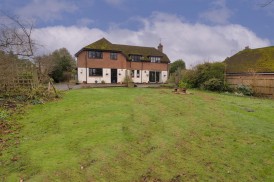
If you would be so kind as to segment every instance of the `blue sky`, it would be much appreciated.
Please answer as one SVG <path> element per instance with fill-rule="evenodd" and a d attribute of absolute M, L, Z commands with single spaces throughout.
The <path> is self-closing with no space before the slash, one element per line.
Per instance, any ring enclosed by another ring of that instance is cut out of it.
<path fill-rule="evenodd" d="M 32 37 L 40 44 L 44 45 L 37 50 L 37 54 L 48 53 L 58 48 L 65 47 L 73 54 L 84 46 L 103 37 L 105 37 L 114 43 L 139 45 L 156 47 L 161 39 L 164 46 L 164 51 L 172 61 L 183 58 L 189 67 L 201 62 L 206 61 L 221 61 L 247 46 L 254 48 L 274 45 L 274 38 L 273 34 L 274 26 L 274 3 L 264 8 L 259 5 L 269 0 L 79 0 L 75 1 L 69 0 L 0 0 L 0 8 L 1 10 L 35 22 L 35 30 Z"/>

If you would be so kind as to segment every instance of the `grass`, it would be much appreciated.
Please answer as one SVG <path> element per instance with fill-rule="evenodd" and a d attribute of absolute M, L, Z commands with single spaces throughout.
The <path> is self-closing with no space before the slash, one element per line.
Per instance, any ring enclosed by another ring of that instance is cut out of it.
<path fill-rule="evenodd" d="M 19 135 L 9 142 L 20 143 L 3 151 L 0 160 L 0 181 L 19 181 L 20 178 L 29 181 L 184 181 L 274 181 L 273 169 L 274 135 L 274 101 L 197 91 L 193 91 L 194 95 L 177 95 L 166 89 L 114 88 L 103 89 L 91 89 L 73 90 L 66 93 L 63 99 L 58 101 L 29 107 L 23 116 L 16 115 L 18 122 L 23 126 Z"/>

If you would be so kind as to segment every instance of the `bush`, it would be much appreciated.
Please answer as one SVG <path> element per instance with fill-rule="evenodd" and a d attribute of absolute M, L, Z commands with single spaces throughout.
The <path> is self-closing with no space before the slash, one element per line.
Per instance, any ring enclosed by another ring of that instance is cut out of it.
<path fill-rule="evenodd" d="M 251 96 L 255 93 L 254 92 L 251 87 L 247 86 L 248 85 L 244 85 L 240 84 L 242 85 L 238 85 L 236 89 L 238 89 L 236 90 L 244 95 Z"/>
<path fill-rule="evenodd" d="M 126 75 L 124 78 L 123 83 L 129 84 L 127 83 L 133 82 L 132 77 L 130 75 Z"/>
<path fill-rule="evenodd" d="M 185 82 L 181 80 L 178 85 L 180 89 L 181 88 L 188 88 L 188 84 Z"/>
<path fill-rule="evenodd" d="M 214 91 L 222 91 L 224 90 L 224 86 L 223 81 L 217 78 L 212 78 L 208 80 L 203 83 L 203 88 L 207 90 Z"/>
<path fill-rule="evenodd" d="M 216 85 L 216 87 L 220 87 L 221 84 L 223 88 L 223 83 L 224 77 L 225 67 L 224 63 L 216 62 L 214 63 L 208 63 L 200 64 L 195 67 L 191 70 L 189 70 L 183 73 L 183 76 L 182 80 L 187 83 L 188 83 L 189 87 L 193 88 L 197 88 L 214 89 L 214 90 L 217 89 L 219 90 L 221 88 L 214 88 Z"/>
<path fill-rule="evenodd" d="M 56 99 L 56 98 L 61 96 L 61 92 L 57 91 L 57 96 L 53 90 L 48 91 L 48 88 L 40 85 L 40 86 L 31 89 L 27 88 L 19 88 L 15 90 L 10 91 L 5 93 L 1 93 L 1 95 L 0 96 L 4 98 L 5 99 L 10 99 L 14 100 L 19 103 L 30 103 L 34 104 L 43 103 L 44 101 L 48 101 Z"/>

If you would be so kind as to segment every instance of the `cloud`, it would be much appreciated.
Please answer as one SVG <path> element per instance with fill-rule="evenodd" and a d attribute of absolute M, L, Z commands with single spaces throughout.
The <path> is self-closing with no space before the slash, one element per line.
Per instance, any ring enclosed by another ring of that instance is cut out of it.
<path fill-rule="evenodd" d="M 99 29 L 94 28 L 90 29 L 86 27 L 80 27 L 72 26 L 68 27 L 60 26 L 53 26 L 55 27 L 50 27 L 35 29 L 34 30 L 32 35 L 35 42 L 42 46 L 37 46 L 38 50 L 37 54 L 46 54 L 63 47 L 67 48 L 73 56 L 78 50 L 79 50 L 86 45 L 92 43 L 91 42 L 107 36 L 107 33 Z"/>
<path fill-rule="evenodd" d="M 106 31 L 100 29 L 94 28 L 77 27 L 73 26 L 69 27 L 60 26 L 37 29 L 34 31 L 33 36 L 38 43 L 39 43 L 45 46 L 39 50 L 39 53 L 47 53 L 59 48 L 66 47 L 73 55 L 84 46 L 104 37 L 113 43 L 120 44 L 124 44 L 157 47 L 161 38 L 164 50 L 172 62 L 178 59 L 184 59 L 188 67 L 204 61 L 222 61 L 227 57 L 232 55 L 248 46 L 251 48 L 255 48 L 269 46 L 270 44 L 269 40 L 260 38 L 253 32 L 247 28 L 237 24 L 219 25 L 211 26 L 199 23 L 192 23 L 184 22 L 181 18 L 174 15 L 159 13 L 153 13 L 149 18 L 143 19 L 143 26 L 137 30 L 133 30 L 117 27 L 111 27 Z"/>
<path fill-rule="evenodd" d="M 200 18 L 213 23 L 220 24 L 225 24 L 229 23 L 229 18 L 233 15 L 233 11 L 230 10 L 226 5 L 226 1 L 224 0 L 215 0 L 212 4 L 211 2 L 212 7 L 211 9 L 207 11 L 200 14 Z"/>
<path fill-rule="evenodd" d="M 17 12 L 20 16 L 28 18 L 36 19 L 37 18 L 43 21 L 48 21 L 57 19 L 61 19 L 64 12 L 70 13 L 75 11 L 78 9 L 77 6 L 69 2 L 65 1 L 45 0 L 32 0 L 32 2 L 21 8 L 17 10 Z"/>

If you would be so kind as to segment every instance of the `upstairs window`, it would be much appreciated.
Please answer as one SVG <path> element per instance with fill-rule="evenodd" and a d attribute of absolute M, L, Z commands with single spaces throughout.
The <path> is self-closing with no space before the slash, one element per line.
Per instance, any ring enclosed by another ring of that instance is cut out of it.
<path fill-rule="evenodd" d="M 117 53 L 113 52 L 110 52 L 110 59 L 113 60 L 117 60 Z"/>
<path fill-rule="evenodd" d="M 151 58 L 150 56 L 150 61 L 153 63 L 160 63 L 161 59 L 161 57 L 152 56 Z"/>
<path fill-rule="evenodd" d="M 89 51 L 88 54 L 88 58 L 97 59 L 102 59 L 103 57 L 103 53 L 100 51 Z"/>
<path fill-rule="evenodd" d="M 140 62 L 141 61 L 141 57 L 143 56 L 137 55 L 131 55 L 131 61 L 136 62 Z"/>
<path fill-rule="evenodd" d="M 89 76 L 103 76 L 103 69 L 101 68 L 89 68 Z"/>

